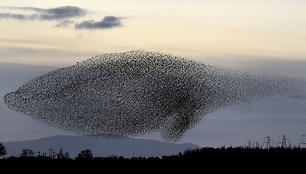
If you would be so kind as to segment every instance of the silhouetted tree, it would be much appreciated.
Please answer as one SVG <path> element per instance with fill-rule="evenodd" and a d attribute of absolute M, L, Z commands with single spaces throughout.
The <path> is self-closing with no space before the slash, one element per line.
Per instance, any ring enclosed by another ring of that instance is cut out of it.
<path fill-rule="evenodd" d="M 57 155 L 57 159 L 69 159 L 69 153 L 67 152 L 64 153 L 63 148 L 60 148 L 60 150 Z"/>
<path fill-rule="evenodd" d="M 33 157 L 34 156 L 34 152 L 32 150 L 28 149 L 23 149 L 21 155 L 19 156 L 24 157 Z"/>
<path fill-rule="evenodd" d="M 70 159 L 70 156 L 68 150 L 65 154 L 65 158 L 68 159 Z"/>
<path fill-rule="evenodd" d="M 7 154 L 5 146 L 1 143 L 0 144 L 0 157 L 1 157 Z"/>
<path fill-rule="evenodd" d="M 77 159 L 93 160 L 91 159 L 93 159 L 93 155 L 91 151 L 92 150 L 87 149 L 82 151 L 78 154 Z"/>
<path fill-rule="evenodd" d="M 64 157 L 63 148 L 60 148 L 60 150 L 57 155 L 57 159 L 63 159 Z"/>
<path fill-rule="evenodd" d="M 49 153 L 49 157 L 54 159 L 55 157 L 56 159 L 57 155 L 55 151 L 53 150 L 55 149 L 50 148 L 52 149 L 48 149 Z"/>

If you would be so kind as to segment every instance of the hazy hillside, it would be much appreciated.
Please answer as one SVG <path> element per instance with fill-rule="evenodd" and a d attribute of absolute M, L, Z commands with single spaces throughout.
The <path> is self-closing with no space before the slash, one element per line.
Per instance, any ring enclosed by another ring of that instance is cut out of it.
<path fill-rule="evenodd" d="M 185 151 L 187 149 L 194 149 L 200 147 L 192 144 L 175 144 L 157 141 L 140 139 L 121 138 L 117 138 L 101 137 L 97 138 L 92 136 L 55 136 L 51 137 L 34 140 L 26 141 L 11 142 L 7 142 L 3 143 L 6 148 L 8 153 L 7 156 L 17 156 L 21 153 L 22 149 L 27 148 L 32 150 L 37 153 L 39 151 L 48 153 L 48 149 L 52 149 L 55 151 L 59 151 L 61 147 L 65 152 L 69 150 L 70 157 L 74 157 L 82 150 L 87 149 L 91 149 L 95 156 L 110 156 L 112 155 L 128 157 L 137 156 L 143 156 L 147 157 L 154 156 L 170 155 Z"/>

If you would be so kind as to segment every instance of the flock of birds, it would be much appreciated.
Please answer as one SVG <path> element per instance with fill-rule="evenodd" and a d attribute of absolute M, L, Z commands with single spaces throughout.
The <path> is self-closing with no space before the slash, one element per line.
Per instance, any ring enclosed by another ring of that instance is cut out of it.
<path fill-rule="evenodd" d="M 305 82 L 295 79 L 242 72 L 214 67 L 171 55 L 156 52 L 136 51 L 102 54 L 71 66 L 59 69 L 45 74 L 31 80 L 22 86 L 16 91 L 4 95 L 4 101 L 9 108 L 25 114 L 52 126 L 82 134 L 105 134 L 131 136 L 153 132 L 160 132 L 165 140 L 174 142 L 180 139 L 186 131 L 194 126 L 207 114 L 218 109 L 229 105 L 299 94 L 305 91 Z"/>

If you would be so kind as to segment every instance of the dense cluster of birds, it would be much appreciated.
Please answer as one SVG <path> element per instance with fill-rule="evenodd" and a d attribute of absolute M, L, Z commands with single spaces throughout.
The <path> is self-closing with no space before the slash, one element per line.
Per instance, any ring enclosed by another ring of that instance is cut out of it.
<path fill-rule="evenodd" d="M 301 81 L 293 79 L 240 72 L 214 67 L 171 55 L 153 52 L 139 51 L 129 51 L 131 52 L 102 54 L 71 66 L 53 71 L 31 80 L 22 86 L 18 90 L 5 95 L 4 100 L 9 108 L 23 113 L 52 126 L 82 134 L 105 134 L 131 136 L 153 132 L 161 132 L 162 137 L 168 141 L 176 141 L 181 138 L 185 131 L 197 124 L 205 115 L 217 109 L 233 104 L 256 101 L 267 98 L 275 98 L 286 95 L 294 95 L 301 92 Z"/>

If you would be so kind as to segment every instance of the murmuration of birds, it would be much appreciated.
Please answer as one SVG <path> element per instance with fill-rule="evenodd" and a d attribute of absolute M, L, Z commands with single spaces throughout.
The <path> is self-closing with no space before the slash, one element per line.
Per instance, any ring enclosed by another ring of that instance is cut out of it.
<path fill-rule="evenodd" d="M 102 54 L 79 63 L 44 74 L 27 82 L 16 91 L 4 95 L 4 101 L 10 109 L 23 113 L 48 125 L 80 134 L 97 135 L 101 134 L 131 136 L 141 135 L 153 132 L 160 132 L 163 139 L 170 142 L 177 142 L 187 130 L 193 127 L 206 115 L 218 109 L 231 105 L 268 99 L 275 99 L 291 95 L 298 95 L 305 92 L 305 84 L 302 80 L 236 71 L 207 65 L 175 56 L 158 52 L 136 51 Z"/>

